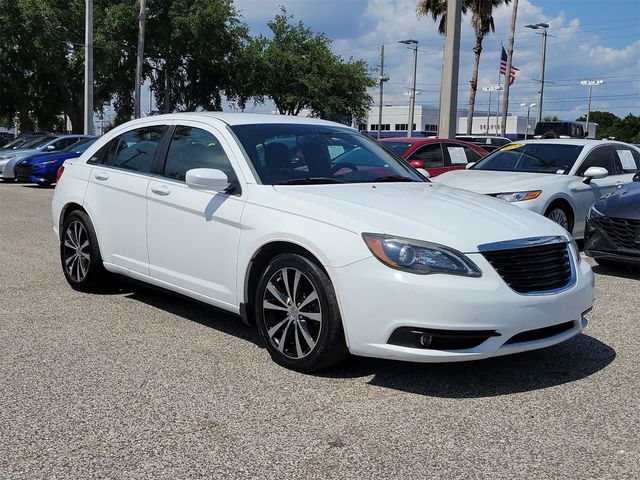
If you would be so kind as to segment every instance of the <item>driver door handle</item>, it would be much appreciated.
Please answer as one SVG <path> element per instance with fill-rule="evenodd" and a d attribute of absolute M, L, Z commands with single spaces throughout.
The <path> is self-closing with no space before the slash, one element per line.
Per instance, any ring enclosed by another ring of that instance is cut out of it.
<path fill-rule="evenodd" d="M 103 181 L 108 180 L 109 176 L 107 172 L 105 171 L 98 171 L 94 173 L 94 177 L 96 180 Z"/>
<path fill-rule="evenodd" d="M 170 194 L 171 192 L 169 188 L 165 185 L 164 184 L 160 184 L 158 185 L 154 185 L 151 187 L 151 191 L 156 194 L 162 196 L 166 196 Z"/>

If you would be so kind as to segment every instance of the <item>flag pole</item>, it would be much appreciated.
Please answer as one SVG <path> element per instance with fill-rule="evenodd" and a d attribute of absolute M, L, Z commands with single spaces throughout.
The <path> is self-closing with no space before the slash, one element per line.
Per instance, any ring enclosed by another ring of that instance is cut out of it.
<path fill-rule="evenodd" d="M 511 24 L 509 38 L 507 56 L 507 63 L 505 71 L 505 79 L 502 112 L 501 136 L 506 136 L 506 126 L 509 98 L 509 89 L 511 81 L 512 58 L 513 54 L 514 42 L 517 14 L 518 0 L 513 0 Z M 508 80 L 507 75 L 509 75 Z"/>

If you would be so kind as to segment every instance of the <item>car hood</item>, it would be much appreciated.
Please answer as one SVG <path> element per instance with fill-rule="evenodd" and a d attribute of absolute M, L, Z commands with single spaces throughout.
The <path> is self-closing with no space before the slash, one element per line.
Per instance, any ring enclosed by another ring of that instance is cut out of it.
<path fill-rule="evenodd" d="M 605 199 L 605 215 L 609 217 L 633 219 L 640 220 L 640 182 L 635 181 L 620 189 Z"/>
<path fill-rule="evenodd" d="M 427 182 L 398 183 L 294 186 L 275 186 L 254 200 L 268 208 L 275 208 L 322 222 L 360 234 L 364 232 L 381 233 L 443 244 L 463 252 L 478 252 L 478 245 L 505 240 L 550 235 L 562 235 L 566 237 L 566 232 L 556 224 L 541 216 L 498 199 Z"/>
<path fill-rule="evenodd" d="M 528 190 L 539 189 L 548 184 L 568 179 L 562 175 L 539 173 L 515 172 L 510 172 L 468 169 L 452 171 L 443 174 L 434 179 L 434 182 L 479 193 L 488 194 L 494 193 L 524 191 Z"/>
<path fill-rule="evenodd" d="M 73 152 L 49 152 L 47 153 L 40 153 L 34 154 L 28 157 L 25 161 L 31 164 L 35 164 L 40 163 L 46 161 L 58 160 L 78 157 L 80 154 Z"/>

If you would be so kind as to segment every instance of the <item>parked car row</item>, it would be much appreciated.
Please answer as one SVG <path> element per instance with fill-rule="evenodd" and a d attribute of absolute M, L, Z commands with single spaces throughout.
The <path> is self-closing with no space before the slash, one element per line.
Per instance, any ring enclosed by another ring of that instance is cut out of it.
<path fill-rule="evenodd" d="M 44 186 L 48 186 L 55 182 L 57 170 L 63 164 L 66 159 L 78 156 L 95 141 L 97 137 L 86 135 L 32 135 L 18 138 L 0 149 L 0 179 L 6 182 L 18 179 L 35 183 Z"/>

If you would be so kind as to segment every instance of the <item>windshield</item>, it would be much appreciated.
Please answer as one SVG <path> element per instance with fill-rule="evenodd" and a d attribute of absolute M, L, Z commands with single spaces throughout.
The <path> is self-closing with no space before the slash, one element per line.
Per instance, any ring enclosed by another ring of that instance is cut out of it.
<path fill-rule="evenodd" d="M 28 137 L 24 137 L 22 138 L 18 138 L 9 142 L 2 147 L 4 149 L 14 149 L 19 146 L 25 143 L 27 142 L 25 141 L 32 140 Z"/>
<path fill-rule="evenodd" d="M 322 125 L 296 124 L 250 124 L 231 127 L 244 149 L 262 183 L 274 185 L 389 182 L 420 182 L 425 180 L 402 160 L 390 153 L 369 137 L 349 129 Z"/>
<path fill-rule="evenodd" d="M 401 142 L 383 141 L 383 144 L 397 154 L 400 155 L 404 154 L 414 143 L 408 142 Z"/>
<path fill-rule="evenodd" d="M 544 143 L 530 143 L 526 144 L 514 144 L 508 145 L 492 153 L 476 163 L 470 169 L 477 170 L 512 171 L 559 174 L 568 174 L 583 148 L 583 145 L 575 145 Z"/>
<path fill-rule="evenodd" d="M 93 138 L 84 138 L 63 149 L 62 152 L 75 153 L 82 153 L 92 145 L 97 139 Z"/>

